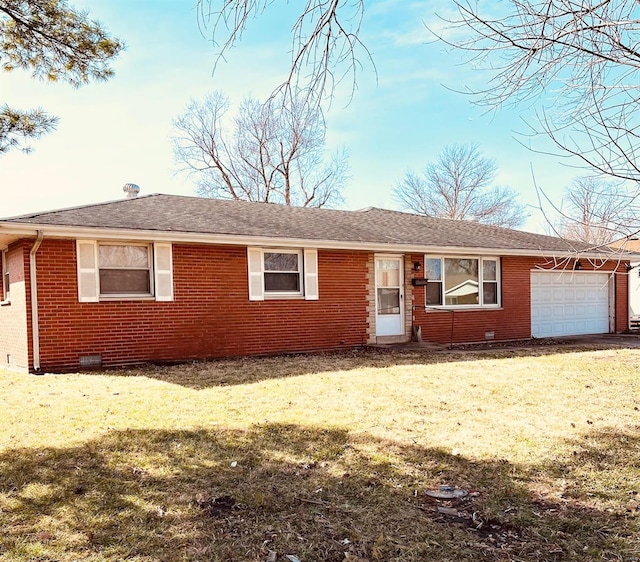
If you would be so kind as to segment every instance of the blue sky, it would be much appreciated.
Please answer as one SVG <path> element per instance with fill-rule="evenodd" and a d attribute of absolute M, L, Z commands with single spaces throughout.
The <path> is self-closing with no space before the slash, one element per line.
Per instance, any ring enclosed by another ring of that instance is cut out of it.
<path fill-rule="evenodd" d="M 0 158 L 0 186 L 3 196 L 0 217 L 121 198 L 124 183 L 138 183 L 143 193 L 195 194 L 193 181 L 176 173 L 171 147 L 172 121 L 192 98 L 200 99 L 209 91 L 223 90 L 236 105 L 248 94 L 264 99 L 285 75 L 289 65 L 290 30 L 296 2 L 271 9 L 264 18 L 252 22 L 243 40 L 212 73 L 216 52 L 208 36 L 200 33 L 193 1 L 157 0 L 72 0 L 71 5 L 88 10 L 128 46 L 114 63 L 116 74 L 110 81 L 74 89 L 64 84 L 43 84 L 20 72 L 0 74 L 1 101 L 23 109 L 40 106 L 61 118 L 58 130 L 33 145 L 36 151 L 27 155 L 14 151 Z M 345 208 L 354 209 L 370 206 L 397 208 L 391 189 L 408 169 L 421 170 L 449 143 L 477 143 L 485 155 L 496 159 L 499 169 L 498 184 L 512 186 L 532 208 L 526 230 L 543 231 L 546 222 L 538 211 L 533 179 L 557 202 L 570 179 L 585 172 L 560 163 L 561 157 L 533 153 L 515 141 L 516 132 L 527 130 L 523 120 L 532 119 L 532 108 L 522 107 L 485 114 L 483 109 L 472 105 L 468 97 L 451 90 L 482 86 L 488 77 L 483 72 L 463 63 L 457 53 L 448 53 L 431 37 L 424 24 L 439 25 L 435 14 L 446 15 L 452 5 L 446 1 L 379 0 L 367 2 L 362 38 L 372 54 L 378 75 L 364 59 L 353 98 L 348 104 L 351 82 L 340 83 L 327 114 L 329 152 L 343 146 L 350 153 L 350 178 L 344 191 Z M 533 145 L 541 151 L 552 149 L 542 138 Z"/>

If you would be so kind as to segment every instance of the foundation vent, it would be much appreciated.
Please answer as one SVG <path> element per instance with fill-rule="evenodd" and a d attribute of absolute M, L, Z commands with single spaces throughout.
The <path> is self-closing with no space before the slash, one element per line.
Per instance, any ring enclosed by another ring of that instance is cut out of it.
<path fill-rule="evenodd" d="M 102 364 L 102 358 L 99 354 L 97 355 L 92 355 L 80 356 L 79 361 L 79 367 L 100 367 Z"/>

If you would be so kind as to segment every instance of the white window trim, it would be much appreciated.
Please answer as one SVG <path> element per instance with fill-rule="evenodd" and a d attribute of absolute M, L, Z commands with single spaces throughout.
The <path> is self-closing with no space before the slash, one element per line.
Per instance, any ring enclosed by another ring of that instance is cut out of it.
<path fill-rule="evenodd" d="M 106 302 L 122 300 L 151 301 L 174 301 L 173 280 L 173 269 L 172 244 L 163 242 L 116 241 L 88 240 L 80 239 L 76 241 L 77 249 L 76 255 L 78 283 L 78 298 L 80 302 Z M 150 293 L 123 293 L 119 294 L 109 293 L 100 293 L 100 273 L 98 249 L 100 245 L 117 245 L 146 247 L 149 266 L 149 275 Z M 80 264 L 81 246 L 89 247 L 89 256 L 93 256 L 90 263 Z M 158 262 L 158 252 L 169 252 L 164 257 L 169 269 L 159 269 Z M 160 294 L 158 279 L 159 274 L 169 281 L 163 284 L 165 294 Z"/>
<path fill-rule="evenodd" d="M 247 261 L 249 292 L 249 300 L 254 301 L 295 299 L 314 300 L 319 300 L 318 287 L 318 253 L 316 248 L 302 248 L 298 249 L 267 247 L 263 248 L 247 247 Z M 264 273 L 269 273 L 264 270 L 264 253 L 286 253 L 298 255 L 298 273 L 300 280 L 300 291 L 265 291 Z"/>
<path fill-rule="evenodd" d="M 500 257 L 484 255 L 483 256 L 473 255 L 445 255 L 441 254 L 437 255 L 430 254 L 426 254 L 423 259 L 440 259 L 441 265 L 441 279 L 436 282 L 441 283 L 442 299 L 443 305 L 426 304 L 426 296 L 427 286 L 424 287 L 425 293 L 425 307 L 431 309 L 467 310 L 480 309 L 499 309 L 502 307 L 501 298 L 501 262 Z M 449 305 L 445 304 L 444 287 L 445 289 L 445 273 L 444 260 L 448 258 L 451 259 L 471 259 L 478 260 L 478 293 L 480 302 L 476 304 L 462 305 Z M 484 304 L 483 299 L 484 298 L 483 287 L 484 282 L 483 275 L 483 261 L 492 261 L 496 262 L 496 280 L 488 280 L 487 282 L 496 283 L 497 299 L 497 303 Z"/>
<path fill-rule="evenodd" d="M 0 271 L 2 282 L 2 293 L 0 301 L 0 305 L 10 304 L 10 287 L 6 282 L 7 275 L 8 271 L 8 249 L 5 249 L 0 252 Z"/>

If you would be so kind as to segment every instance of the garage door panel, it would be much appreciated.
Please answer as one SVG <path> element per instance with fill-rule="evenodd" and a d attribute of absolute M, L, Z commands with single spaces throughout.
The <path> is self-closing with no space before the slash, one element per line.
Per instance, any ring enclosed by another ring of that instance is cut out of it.
<path fill-rule="evenodd" d="M 541 315 L 540 313 L 541 320 L 545 320 L 546 319 L 548 321 L 552 320 L 554 315 L 558 309 L 557 307 L 553 306 L 546 306 L 541 309 Z"/>
<path fill-rule="evenodd" d="M 548 302 L 552 300 L 552 291 L 549 289 L 544 289 L 540 288 L 537 292 L 541 301 L 544 302 Z"/>
<path fill-rule="evenodd" d="M 609 278 L 608 274 L 598 274 L 594 275 L 585 277 L 587 285 L 594 286 L 600 288 L 605 288 L 608 283 L 608 278 Z"/>
<path fill-rule="evenodd" d="M 598 273 L 568 271 L 563 273 L 531 272 L 531 313 L 532 337 L 543 337 L 600 333 L 607 333 L 609 329 L 609 305 L 608 274 Z"/>

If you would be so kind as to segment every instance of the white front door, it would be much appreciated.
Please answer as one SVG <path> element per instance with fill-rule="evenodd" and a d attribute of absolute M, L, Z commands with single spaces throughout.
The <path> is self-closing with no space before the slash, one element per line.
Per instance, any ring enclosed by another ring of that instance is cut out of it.
<path fill-rule="evenodd" d="M 375 260 L 376 278 L 376 336 L 387 336 L 404 335 L 404 319 L 403 306 L 404 302 L 403 279 L 403 258 L 399 256 L 377 256 Z"/>

